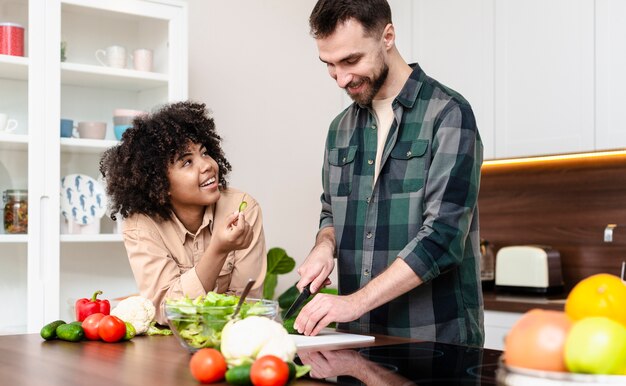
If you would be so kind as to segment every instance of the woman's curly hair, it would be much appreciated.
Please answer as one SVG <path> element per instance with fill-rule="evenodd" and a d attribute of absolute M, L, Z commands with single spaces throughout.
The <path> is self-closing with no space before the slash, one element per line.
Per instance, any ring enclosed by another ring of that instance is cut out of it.
<path fill-rule="evenodd" d="M 161 220 L 171 219 L 173 209 L 168 192 L 170 188 L 167 172 L 168 168 L 180 154 L 188 150 L 190 143 L 202 144 L 213 159 L 217 162 L 219 170 L 219 182 L 223 190 L 227 187 L 226 176 L 232 167 L 225 157 L 220 144 L 221 138 L 216 132 L 214 121 L 209 115 L 204 104 L 187 101 L 165 105 L 150 115 L 139 116 L 133 120 L 133 125 L 124 132 L 121 143 L 105 151 L 100 161 L 100 170 L 106 182 L 106 190 L 110 201 L 111 217 L 114 221 L 118 212 L 124 219 L 134 214 L 139 213 Z"/>

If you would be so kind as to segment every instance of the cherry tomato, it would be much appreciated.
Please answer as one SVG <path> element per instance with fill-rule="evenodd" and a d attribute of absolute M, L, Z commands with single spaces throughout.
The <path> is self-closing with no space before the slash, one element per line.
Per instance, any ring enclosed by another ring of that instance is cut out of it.
<path fill-rule="evenodd" d="M 85 337 L 89 340 L 100 340 L 100 336 L 98 332 L 98 328 L 100 321 L 106 316 L 102 313 L 95 313 L 86 317 L 82 323 L 82 327 L 85 333 Z"/>
<path fill-rule="evenodd" d="M 223 379 L 227 370 L 227 365 L 225 360 L 221 353 L 217 350 L 212 348 L 204 348 L 195 352 L 192 357 L 189 364 L 190 370 L 195 379 L 203 383 L 212 383 Z"/>
<path fill-rule="evenodd" d="M 115 316 L 111 315 L 105 315 L 100 321 L 98 328 L 98 333 L 101 339 L 106 342 L 117 342 L 121 340 L 125 337 L 126 331 L 126 326 L 123 320 Z"/>
<path fill-rule="evenodd" d="M 289 374 L 289 367 L 283 360 L 273 355 L 267 355 L 256 359 L 251 368 L 250 377 L 254 386 L 280 386 L 284 385 L 288 382 Z"/>

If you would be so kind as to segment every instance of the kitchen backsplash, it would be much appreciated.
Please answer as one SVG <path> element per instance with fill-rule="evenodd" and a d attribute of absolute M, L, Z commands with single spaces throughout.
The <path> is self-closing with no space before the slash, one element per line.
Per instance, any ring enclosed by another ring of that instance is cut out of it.
<path fill-rule="evenodd" d="M 621 263 L 626 260 L 626 155 L 594 157 L 502 165 L 483 165 L 479 202 L 481 237 L 491 242 L 497 251 L 501 247 L 511 245 L 547 245 L 559 251 L 561 256 L 565 290 L 569 291 L 578 281 L 592 274 L 603 272 L 621 275 Z M 612 243 L 606 243 L 603 238 L 605 227 L 611 223 L 619 225 L 614 231 Z"/>

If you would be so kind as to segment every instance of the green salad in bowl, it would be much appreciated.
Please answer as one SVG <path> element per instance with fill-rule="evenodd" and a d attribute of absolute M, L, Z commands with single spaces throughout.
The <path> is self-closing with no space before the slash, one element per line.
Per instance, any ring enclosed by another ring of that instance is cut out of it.
<path fill-rule="evenodd" d="M 221 294 L 211 292 L 193 299 L 188 298 L 166 299 L 165 310 L 170 328 L 184 347 L 193 352 L 206 347 L 219 348 L 222 330 L 226 323 L 231 320 L 239 301 L 239 296 Z M 241 319 L 254 315 L 275 319 L 278 312 L 278 302 L 273 300 L 246 298 L 236 318 Z"/>

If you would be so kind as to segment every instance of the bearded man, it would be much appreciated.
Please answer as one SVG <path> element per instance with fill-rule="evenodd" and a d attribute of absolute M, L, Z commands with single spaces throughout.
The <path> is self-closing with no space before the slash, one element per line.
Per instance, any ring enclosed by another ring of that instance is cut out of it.
<path fill-rule="evenodd" d="M 328 131 L 324 158 L 322 206 L 319 229 L 313 249 L 298 270 L 301 277 L 297 285 L 301 291 L 307 284 L 314 293 L 329 283 L 329 275 L 337 265 L 339 295 L 318 294 L 299 313 L 294 326 L 301 334 L 315 335 L 330 323 L 337 322 L 340 329 L 356 333 L 393 335 L 449 343 L 482 346 L 484 341 L 483 304 L 479 272 L 480 241 L 477 203 L 483 148 L 471 107 L 461 95 L 426 75 L 417 64 L 408 65 L 395 46 L 395 31 L 388 2 L 384 0 L 318 0 L 310 16 L 311 35 L 316 39 L 320 59 L 340 88 L 344 89 L 354 102 L 333 120 Z"/>

